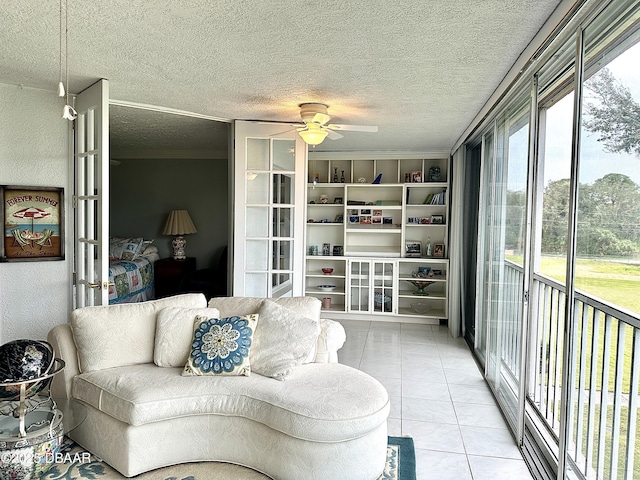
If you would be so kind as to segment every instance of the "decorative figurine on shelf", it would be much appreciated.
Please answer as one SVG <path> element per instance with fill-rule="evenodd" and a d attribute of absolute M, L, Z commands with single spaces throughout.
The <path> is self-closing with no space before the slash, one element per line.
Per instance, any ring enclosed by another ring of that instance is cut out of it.
<path fill-rule="evenodd" d="M 345 183 L 345 179 L 344 170 L 342 170 L 341 173 L 340 183 Z"/>
<path fill-rule="evenodd" d="M 433 252 L 432 251 L 432 244 L 430 238 L 431 237 L 428 237 L 425 248 L 425 254 L 427 257 L 431 257 Z"/>
<path fill-rule="evenodd" d="M 338 183 L 338 180 L 337 167 L 334 167 L 333 179 L 333 183 Z"/>
<path fill-rule="evenodd" d="M 380 184 L 382 179 L 382 173 L 381 173 L 379 174 L 378 174 L 372 183 L 373 184 Z"/>
<path fill-rule="evenodd" d="M 439 166 L 431 166 L 429 169 L 428 173 L 429 177 L 429 181 L 434 182 L 439 182 L 441 177 L 441 170 Z"/>

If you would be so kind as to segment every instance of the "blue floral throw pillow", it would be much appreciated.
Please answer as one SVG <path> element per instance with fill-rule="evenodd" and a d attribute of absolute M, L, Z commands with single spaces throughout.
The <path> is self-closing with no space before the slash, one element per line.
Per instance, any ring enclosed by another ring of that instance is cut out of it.
<path fill-rule="evenodd" d="M 250 376 L 249 352 L 253 341 L 253 335 L 257 324 L 258 314 L 252 314 L 219 319 L 197 316 L 194 325 L 194 334 L 190 354 L 182 374 L 184 376 L 221 375 L 236 376 L 241 375 Z"/>

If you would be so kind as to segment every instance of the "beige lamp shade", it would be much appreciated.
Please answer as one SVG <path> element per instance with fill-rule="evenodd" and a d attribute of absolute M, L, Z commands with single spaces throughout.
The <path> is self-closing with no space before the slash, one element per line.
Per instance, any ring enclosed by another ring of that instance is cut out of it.
<path fill-rule="evenodd" d="M 184 235 L 197 233 L 197 230 L 187 210 L 172 210 L 169 214 L 163 232 L 164 235 Z"/>
<path fill-rule="evenodd" d="M 185 251 L 186 241 L 182 235 L 197 233 L 197 230 L 187 210 L 172 210 L 169 214 L 163 232 L 164 235 L 176 235 L 172 242 L 173 250 L 173 258 L 176 260 L 185 260 L 187 257 Z"/>

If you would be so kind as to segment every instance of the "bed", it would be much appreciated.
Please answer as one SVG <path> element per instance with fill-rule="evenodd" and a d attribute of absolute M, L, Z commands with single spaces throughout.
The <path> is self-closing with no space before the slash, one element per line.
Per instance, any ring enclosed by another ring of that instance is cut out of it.
<path fill-rule="evenodd" d="M 109 304 L 132 303 L 155 299 L 154 282 L 154 264 L 159 258 L 157 247 L 153 246 L 151 241 L 146 241 L 141 238 L 128 238 L 114 237 L 110 242 L 109 280 L 111 284 L 109 288 Z"/>

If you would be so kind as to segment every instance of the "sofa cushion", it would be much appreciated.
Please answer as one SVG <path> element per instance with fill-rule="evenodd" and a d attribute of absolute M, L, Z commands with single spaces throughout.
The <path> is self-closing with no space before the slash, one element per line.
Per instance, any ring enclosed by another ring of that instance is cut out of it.
<path fill-rule="evenodd" d="M 260 297 L 214 297 L 209 300 L 208 307 L 219 309 L 221 317 L 227 317 L 235 315 L 242 315 L 258 313 L 261 306 L 265 299 Z M 318 298 L 307 296 L 309 297 L 292 297 L 272 298 L 270 300 L 303 316 L 315 320 L 320 320 L 321 308 L 321 302 Z"/>
<path fill-rule="evenodd" d="M 190 308 L 168 307 L 160 310 L 157 315 L 154 354 L 154 364 L 163 367 L 184 367 L 190 354 L 193 335 L 195 318 L 199 315 L 211 318 L 221 318 L 218 310 L 214 308 Z"/>
<path fill-rule="evenodd" d="M 120 366 L 153 362 L 157 313 L 163 308 L 171 306 L 190 308 L 206 308 L 206 297 L 202 294 L 184 294 L 146 302 L 100 306 L 82 307 L 71 312 L 70 321 L 77 350 L 80 371 L 85 372 Z"/>
<path fill-rule="evenodd" d="M 389 411 L 389 400 L 386 390 L 379 382 L 363 372 L 341 364 L 308 364 L 299 366 L 285 382 L 278 382 L 255 373 L 248 377 L 215 376 L 183 377 L 180 368 L 160 368 L 151 363 L 83 373 L 75 377 L 73 387 L 74 397 L 123 422 L 136 426 L 189 415 L 220 415 L 245 417 L 296 438 L 320 442 L 347 441 L 367 434 L 386 421 Z"/>
<path fill-rule="evenodd" d="M 258 323 L 255 335 L 255 340 L 250 354 L 252 370 L 264 376 L 272 377 L 281 380 L 285 380 L 297 366 L 301 365 L 315 346 L 321 330 L 319 321 L 301 315 L 270 300 L 265 299 L 259 310 L 260 321 Z"/>
<path fill-rule="evenodd" d="M 265 298 L 259 297 L 214 297 L 209 300 L 208 306 L 211 308 L 219 308 L 221 316 L 226 317 L 234 315 L 244 315 L 254 313 L 258 313 Z M 291 297 L 271 298 L 270 300 L 303 316 L 310 319 L 320 321 L 321 309 L 322 303 L 318 298 L 309 296 Z M 317 346 L 314 346 L 302 363 L 309 363 L 313 362 L 316 356 Z"/>
<path fill-rule="evenodd" d="M 192 347 L 182 375 L 186 376 L 219 375 L 226 375 L 235 376 L 240 375 L 249 376 L 251 371 L 249 355 L 258 318 L 257 314 L 242 316 L 236 316 L 225 318 L 212 318 L 197 316 L 195 320 Z"/>

